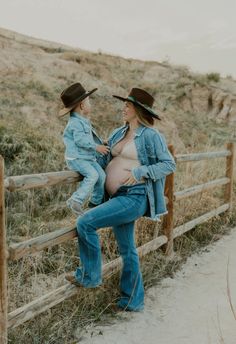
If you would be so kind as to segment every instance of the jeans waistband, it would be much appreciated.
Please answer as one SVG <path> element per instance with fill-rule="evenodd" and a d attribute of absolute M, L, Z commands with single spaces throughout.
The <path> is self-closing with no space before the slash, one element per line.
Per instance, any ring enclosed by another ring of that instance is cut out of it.
<path fill-rule="evenodd" d="M 123 185 L 119 187 L 119 188 L 114 195 L 111 196 L 111 198 L 115 197 L 122 194 L 136 194 L 134 193 L 146 194 L 146 184 L 144 183 L 137 183 L 139 184 L 131 185 Z"/>

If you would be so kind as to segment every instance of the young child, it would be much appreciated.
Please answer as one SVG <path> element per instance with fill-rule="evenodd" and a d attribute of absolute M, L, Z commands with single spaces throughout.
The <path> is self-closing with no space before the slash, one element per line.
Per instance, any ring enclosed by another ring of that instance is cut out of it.
<path fill-rule="evenodd" d="M 83 213 L 82 206 L 89 196 L 91 196 L 89 207 L 93 207 L 100 204 L 103 199 L 104 193 L 105 173 L 96 160 L 98 153 L 103 155 L 109 153 L 109 148 L 105 145 L 103 145 L 101 140 L 92 127 L 88 115 L 90 114 L 91 108 L 89 96 L 98 89 L 96 88 L 91 91 L 86 91 L 80 83 L 75 83 L 64 90 L 61 94 L 61 99 L 65 107 L 59 112 L 59 117 L 63 116 L 69 113 L 70 117 L 63 133 L 63 139 L 65 146 L 65 158 L 68 168 L 81 174 L 84 178 L 80 183 L 78 188 L 66 202 L 73 212 L 80 216 Z"/>

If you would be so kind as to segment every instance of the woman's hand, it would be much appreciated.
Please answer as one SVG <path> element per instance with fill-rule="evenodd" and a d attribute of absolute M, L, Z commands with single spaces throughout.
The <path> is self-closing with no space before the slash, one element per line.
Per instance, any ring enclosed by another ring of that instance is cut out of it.
<path fill-rule="evenodd" d="M 133 176 L 130 170 L 128 173 L 128 178 L 124 181 L 123 185 L 132 185 L 137 184 L 137 181 Z"/>
<path fill-rule="evenodd" d="M 97 145 L 96 147 L 96 151 L 102 154 L 103 155 L 104 155 L 108 154 L 110 150 L 109 146 L 101 145 Z"/>

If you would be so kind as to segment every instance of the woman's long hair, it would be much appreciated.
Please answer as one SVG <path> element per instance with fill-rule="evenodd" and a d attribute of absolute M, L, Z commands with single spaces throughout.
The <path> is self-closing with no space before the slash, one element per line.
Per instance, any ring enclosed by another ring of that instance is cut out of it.
<path fill-rule="evenodd" d="M 136 114 L 138 118 L 139 123 L 147 127 L 152 127 L 154 124 L 154 119 L 150 114 L 148 111 L 141 107 L 135 104 L 133 104 L 135 109 Z"/>

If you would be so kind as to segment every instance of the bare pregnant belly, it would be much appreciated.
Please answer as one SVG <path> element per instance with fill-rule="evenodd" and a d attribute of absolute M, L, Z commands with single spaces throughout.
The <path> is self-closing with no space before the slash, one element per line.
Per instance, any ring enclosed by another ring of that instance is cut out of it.
<path fill-rule="evenodd" d="M 127 159 L 120 157 L 114 157 L 110 162 L 107 167 L 105 171 L 106 171 L 106 181 L 105 185 L 107 192 L 111 195 L 113 195 L 118 189 L 127 179 L 129 175 L 129 172 L 134 168 L 140 166 L 139 161 L 137 160 L 133 160 Z"/>

